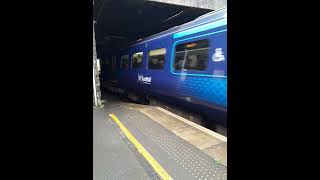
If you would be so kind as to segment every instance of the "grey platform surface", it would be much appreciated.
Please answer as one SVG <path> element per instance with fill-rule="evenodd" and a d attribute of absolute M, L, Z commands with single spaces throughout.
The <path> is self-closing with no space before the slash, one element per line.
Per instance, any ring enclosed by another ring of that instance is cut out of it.
<path fill-rule="evenodd" d="M 133 149 L 130 148 L 125 140 L 121 137 L 120 133 L 117 128 L 113 127 L 112 123 L 106 117 L 106 107 L 103 109 L 94 109 L 93 114 L 93 180 L 100 180 L 137 179 L 141 180 L 154 179 L 148 168 L 145 167 L 144 164 L 135 153 Z"/>
<path fill-rule="evenodd" d="M 137 110 L 132 110 L 120 107 L 107 108 L 109 112 L 115 114 L 124 125 L 146 149 L 159 163 L 168 173 L 173 179 L 203 179 L 203 180 L 207 179 L 218 180 L 227 179 L 227 168 L 221 164 L 219 164 L 212 158 L 203 152 L 179 137 Z"/>
<path fill-rule="evenodd" d="M 111 113 L 115 114 L 122 123 L 167 172 L 174 179 L 181 179 L 186 180 L 191 179 L 216 180 L 227 179 L 227 168 L 221 164 L 218 164 L 214 159 L 176 135 L 144 114 L 136 110 L 120 107 L 125 103 L 118 100 L 108 98 L 104 108 L 93 112 L 94 120 L 93 124 L 94 138 L 93 156 L 94 172 L 94 180 L 107 179 L 158 179 L 148 164 L 137 152 L 123 135 L 121 135 L 119 128 L 107 114 Z"/>

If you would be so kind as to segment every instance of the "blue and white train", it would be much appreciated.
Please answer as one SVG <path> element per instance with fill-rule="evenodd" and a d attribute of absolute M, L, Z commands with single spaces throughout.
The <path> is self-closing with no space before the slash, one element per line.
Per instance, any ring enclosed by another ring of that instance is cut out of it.
<path fill-rule="evenodd" d="M 194 20 L 185 24 L 178 26 L 144 39 L 129 47 L 116 53 L 108 54 L 104 67 L 103 79 L 121 92 L 128 94 L 133 93 L 142 97 L 152 96 L 165 101 L 174 103 L 187 109 L 191 109 L 213 120 L 217 120 L 226 124 L 227 120 L 227 19 L 227 7 L 201 16 Z"/>

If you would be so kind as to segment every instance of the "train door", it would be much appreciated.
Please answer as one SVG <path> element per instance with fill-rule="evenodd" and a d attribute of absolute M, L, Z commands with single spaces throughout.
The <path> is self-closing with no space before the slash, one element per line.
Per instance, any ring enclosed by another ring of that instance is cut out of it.
<path fill-rule="evenodd" d="M 155 41 L 149 44 L 148 43 L 148 47 L 146 51 L 146 69 L 148 76 L 149 79 L 150 77 L 150 82 L 151 86 L 150 87 L 149 92 L 160 94 L 166 94 L 168 89 L 167 85 L 169 80 L 167 76 L 166 75 L 166 68 L 165 64 L 167 63 L 168 59 L 169 58 L 166 58 L 168 53 L 168 49 L 166 45 L 165 40 L 155 40 Z"/>

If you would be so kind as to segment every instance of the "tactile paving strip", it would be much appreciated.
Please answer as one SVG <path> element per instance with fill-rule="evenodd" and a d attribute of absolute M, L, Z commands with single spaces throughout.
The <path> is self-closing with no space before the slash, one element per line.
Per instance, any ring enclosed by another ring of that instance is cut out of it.
<path fill-rule="evenodd" d="M 131 132 L 149 152 L 156 159 L 163 162 L 162 166 L 167 170 L 174 179 L 197 179 L 218 180 L 227 179 L 227 168 L 221 164 L 219 164 L 206 154 L 168 130 L 139 111 L 118 107 L 111 110 Z M 178 167 L 172 167 L 174 166 L 180 166 Z M 155 150 L 157 148 L 160 150 Z M 172 163 L 173 161 L 177 163 Z"/>

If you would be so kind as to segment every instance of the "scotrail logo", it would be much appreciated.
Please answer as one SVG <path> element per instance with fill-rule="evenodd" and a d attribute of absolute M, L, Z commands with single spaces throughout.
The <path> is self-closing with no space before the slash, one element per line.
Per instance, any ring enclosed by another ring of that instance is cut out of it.
<path fill-rule="evenodd" d="M 138 74 L 138 82 L 141 82 L 145 84 L 151 84 L 151 77 L 145 77 L 142 75 Z"/>

